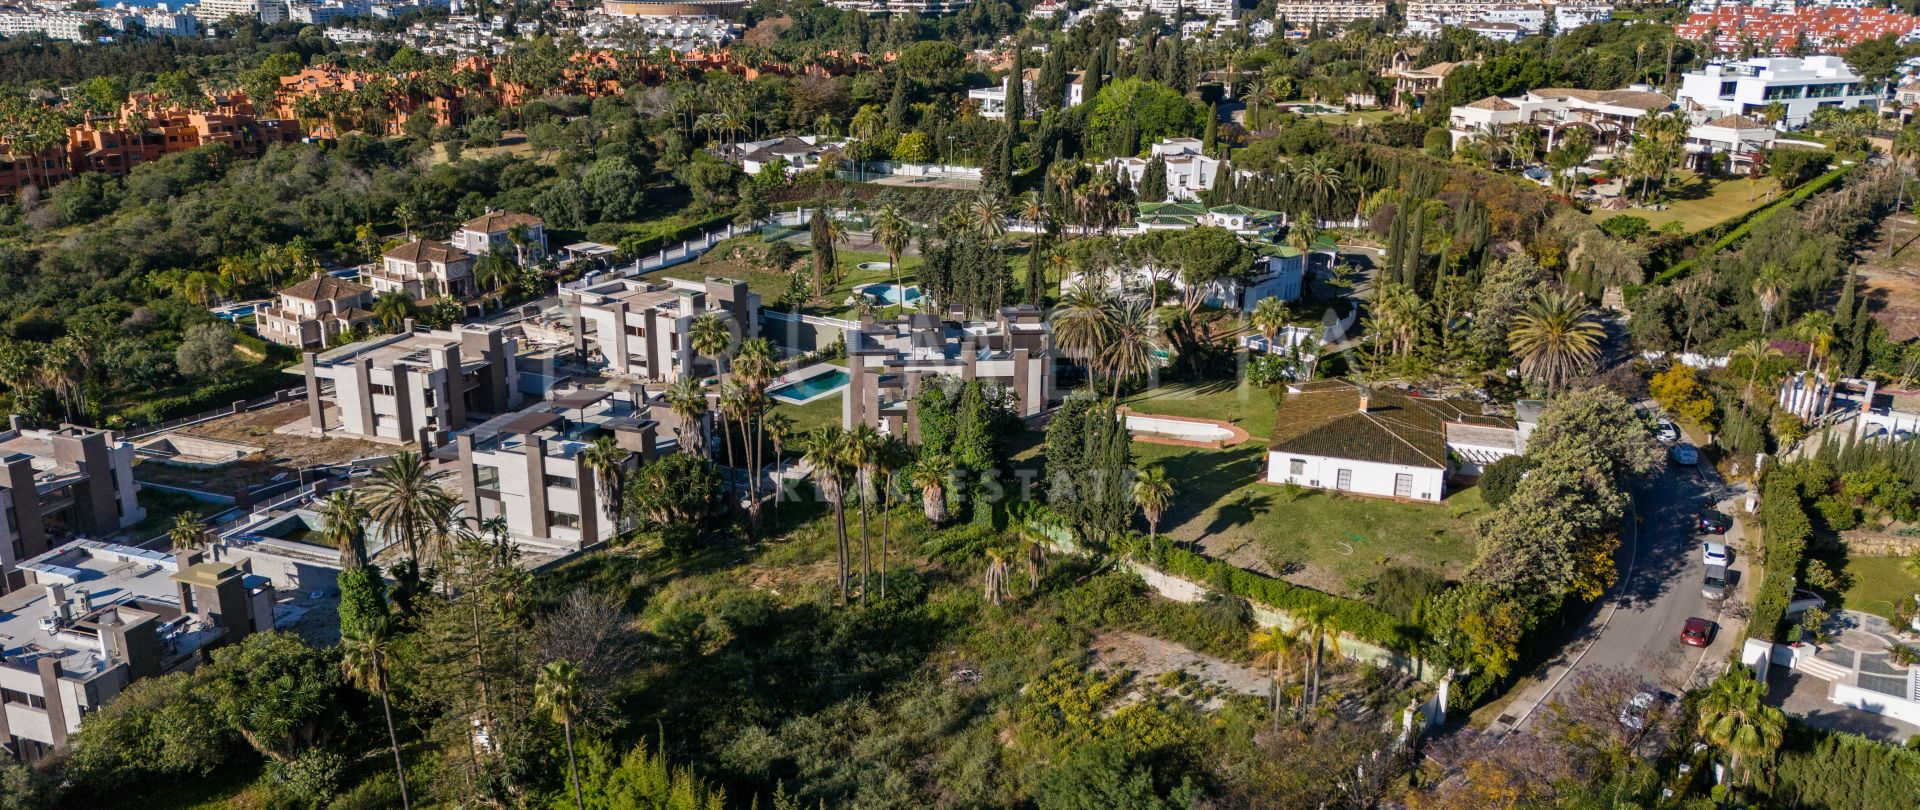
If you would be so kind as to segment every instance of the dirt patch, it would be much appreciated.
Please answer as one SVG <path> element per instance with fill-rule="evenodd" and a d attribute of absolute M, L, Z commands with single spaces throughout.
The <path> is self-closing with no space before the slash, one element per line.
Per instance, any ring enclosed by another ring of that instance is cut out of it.
<path fill-rule="evenodd" d="M 1860 281 L 1859 294 L 1863 296 L 1872 315 L 1884 325 L 1893 341 L 1902 342 L 1920 335 L 1920 243 L 1913 240 L 1920 235 L 1920 221 L 1911 216 L 1889 218 L 1896 229 L 1893 235 L 1900 245 L 1891 259 L 1886 254 L 1887 223 L 1883 223 L 1876 243 L 1865 250 L 1860 257 L 1863 261 L 1858 268 Z"/>
<path fill-rule="evenodd" d="M 1138 674 L 1135 691 L 1123 698 L 1122 705 L 1145 698 L 1144 690 L 1155 687 L 1195 700 L 1201 707 L 1210 710 L 1221 708 L 1224 694 L 1232 692 L 1261 696 L 1268 695 L 1271 682 L 1265 674 L 1253 668 L 1196 652 L 1178 643 L 1130 632 L 1113 632 L 1096 637 L 1090 645 L 1098 667 L 1109 671 L 1130 670 Z"/>
<path fill-rule="evenodd" d="M 136 477 L 141 481 L 232 494 L 290 478 L 303 468 L 344 463 L 357 459 L 393 453 L 393 446 L 341 437 L 315 439 L 275 432 L 276 428 L 308 417 L 305 402 L 292 402 L 213 420 L 181 429 L 179 433 L 252 445 L 263 449 L 238 461 L 213 469 L 195 469 L 142 460 L 136 465 Z"/>
<path fill-rule="evenodd" d="M 757 47 L 769 47 L 776 43 L 781 33 L 792 26 L 794 22 L 790 16 L 783 15 L 764 19 L 745 32 L 742 38 L 744 44 Z"/>

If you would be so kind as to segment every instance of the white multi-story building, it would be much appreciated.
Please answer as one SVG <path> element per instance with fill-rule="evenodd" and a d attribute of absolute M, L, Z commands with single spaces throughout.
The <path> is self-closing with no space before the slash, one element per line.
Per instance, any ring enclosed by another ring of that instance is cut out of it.
<path fill-rule="evenodd" d="M 1010 77 L 1002 77 L 999 86 L 969 90 L 968 97 L 977 104 L 980 117 L 998 120 L 1005 120 Z M 1035 84 L 1041 71 L 1037 68 L 1026 68 L 1023 84 L 1023 96 L 1026 108 L 1025 115 L 1029 118 L 1037 117 L 1041 108 L 1035 92 Z M 1078 106 L 1085 102 L 1083 74 L 1078 72 L 1069 73 L 1066 94 L 1064 100 L 1066 108 Z"/>
<path fill-rule="evenodd" d="M 190 15 L 172 12 L 162 8 L 153 9 L 121 7 L 103 9 L 75 10 L 64 3 L 41 2 L 0 5 L 0 35 L 9 38 L 38 33 L 55 40 L 85 41 L 84 30 L 92 23 L 99 23 L 107 34 L 115 34 L 133 28 L 143 29 L 153 35 L 192 35 L 197 33 L 197 22 Z"/>
<path fill-rule="evenodd" d="M 1841 57 L 1824 55 L 1804 58 L 1770 57 L 1707 65 L 1704 69 L 1684 74 L 1677 100 L 1690 111 L 1717 110 L 1723 114 L 1762 118 L 1769 105 L 1777 102 L 1783 106 L 1786 114 L 1775 126 L 1784 130 L 1807 125 L 1816 109 L 1824 107 L 1848 108 L 1877 105 L 1877 96 L 1862 87 L 1862 77 L 1853 71 Z"/>
<path fill-rule="evenodd" d="M 367 272 L 366 279 L 376 295 L 400 291 L 417 301 L 444 295 L 463 298 L 472 296 L 476 291 L 473 275 L 474 257 L 466 251 L 435 240 L 417 239 L 383 253 L 381 264 Z"/>
<path fill-rule="evenodd" d="M 107 431 L 68 425 L 53 429 L 31 429 L 16 415 L 5 430 L 0 430 L 0 594 L 23 584 L 17 566 L 25 560 L 84 536 L 102 538 L 134 525 L 146 517 L 137 499 L 139 488 L 132 475 L 133 446 Z"/>
<path fill-rule="evenodd" d="M 1449 128 L 1453 146 L 1457 147 L 1482 133 L 1507 126 L 1528 125 L 1541 129 L 1545 136 L 1544 144 L 1549 150 L 1568 129 L 1576 127 L 1588 130 L 1593 137 L 1596 157 L 1607 157 L 1630 139 L 1640 119 L 1648 114 L 1669 109 L 1674 104 L 1672 99 L 1643 86 L 1620 90 L 1596 90 L 1553 88 L 1540 88 L 1513 98 L 1490 97 L 1451 108 Z"/>
<path fill-rule="evenodd" d="M 1100 0 L 1095 7 L 1113 9 L 1129 20 L 1137 20 L 1150 11 L 1169 21 L 1173 21 L 1177 14 L 1217 21 L 1237 21 L 1240 16 L 1240 9 L 1236 0 Z"/>
<path fill-rule="evenodd" d="M 288 20 L 289 8 L 286 0 L 202 0 L 196 5 L 191 7 L 191 13 L 204 23 L 215 24 L 234 16 L 257 18 L 268 25 Z"/>
<path fill-rule="evenodd" d="M 737 340 L 754 338 L 759 334 L 760 298 L 742 281 L 712 278 L 699 282 L 668 278 L 662 284 L 639 279 L 616 279 L 577 289 L 562 290 L 562 300 L 574 310 L 573 329 L 576 353 L 586 358 L 591 350 L 603 358 L 608 372 L 669 382 L 710 369 L 712 358 L 702 357 L 693 345 L 689 334 L 696 319 L 712 315 L 727 321 Z"/>
<path fill-rule="evenodd" d="M 1108 171 L 1125 170 L 1132 187 L 1138 188 L 1150 163 L 1155 159 L 1163 161 L 1166 169 L 1168 191 L 1166 201 L 1183 201 L 1198 200 L 1201 193 L 1212 189 L 1221 162 L 1202 153 L 1202 140 L 1194 138 L 1169 138 L 1153 144 L 1149 158 L 1112 158 L 1101 165 Z M 1246 170 L 1236 170 L 1236 177 L 1243 178 L 1253 177 L 1253 173 Z"/>
<path fill-rule="evenodd" d="M 322 353 L 305 352 L 303 364 L 287 371 L 305 377 L 310 429 L 319 435 L 338 434 L 378 441 L 439 446 L 447 435 L 477 417 L 488 417 L 509 411 L 520 404 L 518 359 L 513 344 L 506 341 L 501 326 L 461 325 L 451 330 L 414 332 L 410 321 L 400 334 L 371 339 Z"/>
<path fill-rule="evenodd" d="M 1274 16 L 1276 20 L 1284 20 L 1289 27 L 1308 27 L 1335 28 L 1344 26 L 1354 21 L 1384 18 L 1387 14 L 1387 5 L 1384 1 L 1378 2 L 1311 2 L 1307 0 L 1287 0 L 1276 5 Z"/>
<path fill-rule="evenodd" d="M 1610 2 L 1561 2 L 1553 5 L 1554 23 L 1555 31 L 1564 33 L 1588 25 L 1599 24 L 1611 20 L 1614 8 Z"/>

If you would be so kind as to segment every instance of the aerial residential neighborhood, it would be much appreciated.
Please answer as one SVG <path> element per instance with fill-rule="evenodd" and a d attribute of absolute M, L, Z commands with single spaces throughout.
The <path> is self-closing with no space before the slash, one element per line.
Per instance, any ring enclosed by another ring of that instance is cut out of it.
<path fill-rule="evenodd" d="M 141 6 L 29 1 L 0 7 L 0 566 L 0 810 L 478 808 L 1407 808 L 1920 808 L 1920 272 L 1920 20 L 1913 7 L 1832 0 L 1248 2 L 1229 0 L 555 0 L 223 0 Z"/>

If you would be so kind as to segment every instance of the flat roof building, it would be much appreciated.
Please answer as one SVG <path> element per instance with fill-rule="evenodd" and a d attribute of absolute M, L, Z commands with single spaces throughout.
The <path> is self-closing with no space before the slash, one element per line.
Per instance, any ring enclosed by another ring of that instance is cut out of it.
<path fill-rule="evenodd" d="M 437 447 L 453 431 L 475 420 L 510 411 L 520 404 L 519 373 L 514 343 L 508 341 L 501 326 L 461 325 L 449 330 L 413 331 L 411 321 L 404 331 L 319 353 L 306 352 L 302 366 L 288 371 L 305 376 L 311 430 L 318 434 L 336 433 L 372 440 Z M 328 415 L 330 405 L 337 414 L 337 423 Z"/>
<path fill-rule="evenodd" d="M 0 593 L 21 586 L 26 580 L 18 569 L 21 562 L 83 536 L 103 537 L 140 522 L 146 515 L 137 502 L 138 487 L 132 475 L 133 446 L 107 431 L 71 425 L 50 429 L 30 429 L 16 415 L 0 436 L 0 537 Z"/>
<path fill-rule="evenodd" d="M 207 650 L 274 627 L 275 591 L 269 582 L 230 562 L 206 561 L 197 553 L 172 554 L 95 541 L 80 541 L 21 563 L 27 584 L 0 597 L 0 749 L 31 762 L 66 744 L 87 716 L 115 698 L 133 681 L 193 668 L 203 661 Z"/>
<path fill-rule="evenodd" d="M 846 332 L 849 384 L 843 396 L 843 426 L 872 425 L 891 435 L 919 439 L 915 399 L 926 377 L 942 375 L 993 382 L 1011 391 L 1018 416 L 1035 416 L 1046 409 L 1052 397 L 1052 330 L 1040 308 L 1025 305 L 1002 308 L 993 321 L 967 321 L 956 315 L 944 320 L 931 313 L 918 313 L 885 321 L 863 318 L 859 326 Z"/>
<path fill-rule="evenodd" d="M 1846 108 L 1877 105 L 1878 95 L 1863 87 L 1864 79 L 1837 56 L 1814 56 L 1805 58 L 1772 57 L 1711 64 L 1702 69 L 1684 74 L 1676 99 L 1689 111 L 1717 111 L 1721 114 L 1763 118 L 1770 103 L 1780 103 L 1786 115 L 1775 125 L 1781 129 L 1793 129 L 1807 125 L 1815 111 L 1824 107 Z"/>
<path fill-rule="evenodd" d="M 576 290 L 562 290 L 563 300 L 572 305 L 575 350 L 582 358 L 597 352 L 609 373 L 671 383 L 688 374 L 702 375 L 712 373 L 711 359 L 699 356 L 688 337 L 695 319 L 710 315 L 728 320 L 737 342 L 759 335 L 760 296 L 748 290 L 746 282 L 712 277 L 699 282 L 670 278 L 659 281 L 615 279 Z"/>

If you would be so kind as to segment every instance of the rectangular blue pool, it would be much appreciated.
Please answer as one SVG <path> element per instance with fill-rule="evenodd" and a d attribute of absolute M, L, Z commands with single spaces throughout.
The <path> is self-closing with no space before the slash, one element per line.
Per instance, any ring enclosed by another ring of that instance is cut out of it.
<path fill-rule="evenodd" d="M 850 380 L 848 371 L 837 369 L 827 373 L 819 375 L 773 390 L 770 394 L 775 398 L 795 404 L 802 404 L 834 392 L 846 386 Z"/>

